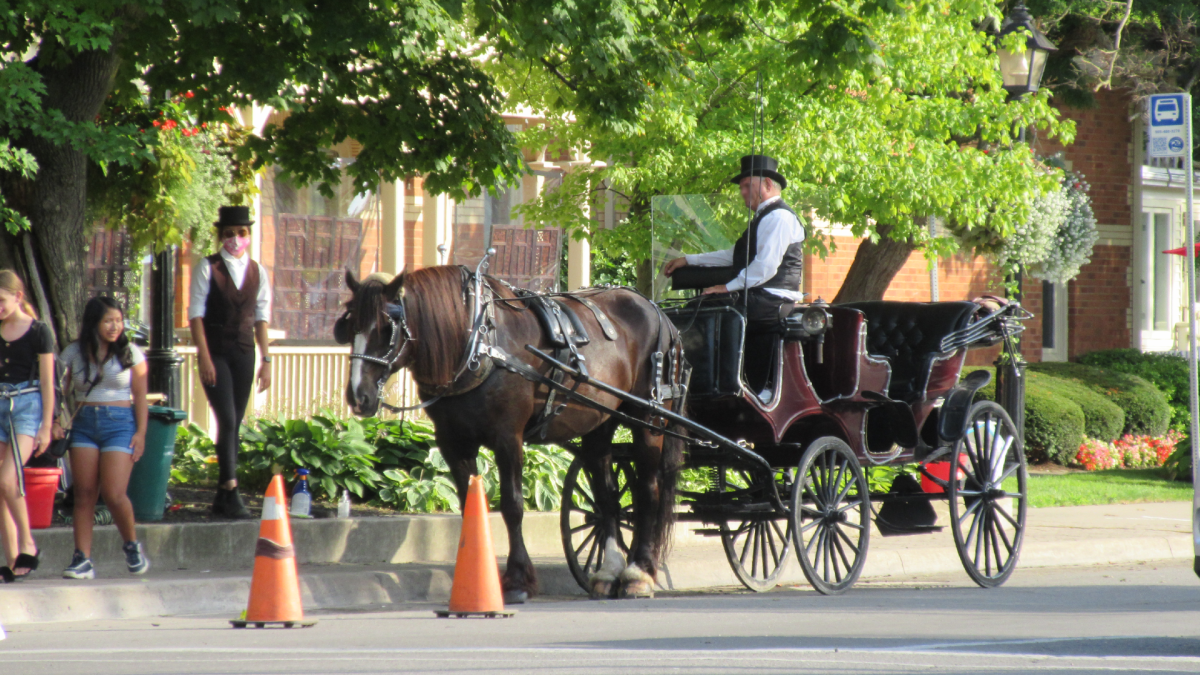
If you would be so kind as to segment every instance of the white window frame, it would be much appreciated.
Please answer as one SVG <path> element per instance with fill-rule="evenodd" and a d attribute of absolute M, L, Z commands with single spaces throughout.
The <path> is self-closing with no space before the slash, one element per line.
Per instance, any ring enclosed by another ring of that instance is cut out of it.
<path fill-rule="evenodd" d="M 1068 308 L 1069 296 L 1067 284 L 1056 282 L 1048 282 L 1043 285 L 1043 309 L 1046 305 L 1045 296 L 1045 290 L 1048 285 L 1054 295 L 1053 300 L 1054 308 L 1053 324 L 1055 343 L 1054 348 L 1047 348 L 1043 342 L 1042 355 L 1042 361 L 1053 361 L 1060 362 L 1067 361 L 1069 356 L 1069 333 Z"/>
<path fill-rule="evenodd" d="M 1181 218 L 1180 202 L 1176 200 L 1145 198 L 1135 217 L 1132 298 L 1133 311 L 1132 336 L 1136 347 L 1144 351 L 1167 351 L 1174 347 L 1174 326 L 1179 320 L 1182 290 L 1178 284 L 1181 270 L 1177 256 L 1159 256 L 1158 261 L 1169 265 L 1167 272 L 1168 286 L 1166 297 L 1151 299 L 1154 289 L 1154 280 L 1151 276 L 1155 265 L 1155 258 L 1162 249 L 1178 247 Z M 1150 228 L 1153 224 L 1152 218 L 1159 213 L 1168 216 L 1170 247 L 1156 242 Z M 1155 328 L 1151 314 L 1157 303 L 1164 303 L 1169 313 L 1166 328 Z"/>

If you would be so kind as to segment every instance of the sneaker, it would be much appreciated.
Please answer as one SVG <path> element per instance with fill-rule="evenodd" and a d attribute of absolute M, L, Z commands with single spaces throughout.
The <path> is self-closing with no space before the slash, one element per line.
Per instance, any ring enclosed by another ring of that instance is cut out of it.
<path fill-rule="evenodd" d="M 143 554 L 140 542 L 134 541 L 125 543 L 123 547 L 129 572 L 136 575 L 145 573 L 150 567 L 150 560 Z"/>
<path fill-rule="evenodd" d="M 95 579 L 95 572 L 93 564 L 90 558 L 86 557 L 81 551 L 75 549 L 71 564 L 63 571 L 63 577 L 70 579 Z"/>

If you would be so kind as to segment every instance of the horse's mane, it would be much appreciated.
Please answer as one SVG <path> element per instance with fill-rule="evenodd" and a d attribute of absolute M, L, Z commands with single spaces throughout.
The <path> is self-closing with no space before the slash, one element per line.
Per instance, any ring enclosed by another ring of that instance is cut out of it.
<path fill-rule="evenodd" d="M 414 359 L 411 366 L 414 378 L 420 382 L 439 385 L 449 384 L 460 364 L 470 328 L 469 309 L 463 303 L 463 279 L 459 266 L 439 266 L 420 269 L 405 275 L 404 288 L 405 305 L 413 338 Z"/>
<path fill-rule="evenodd" d="M 350 327 L 353 334 L 363 333 L 375 322 L 375 331 L 381 331 L 383 326 L 376 320 L 383 311 L 385 304 L 392 299 L 384 297 L 384 286 L 393 279 L 381 274 L 372 274 L 362 280 L 358 290 L 345 305 L 349 313 Z"/>

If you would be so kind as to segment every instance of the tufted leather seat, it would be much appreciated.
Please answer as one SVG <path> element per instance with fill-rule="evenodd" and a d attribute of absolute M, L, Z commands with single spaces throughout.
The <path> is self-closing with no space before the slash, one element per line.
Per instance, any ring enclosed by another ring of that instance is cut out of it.
<path fill-rule="evenodd" d="M 889 398 L 913 403 L 923 395 L 935 355 L 939 355 L 942 338 L 955 331 L 965 328 L 978 308 L 974 302 L 944 302 L 932 303 L 870 301 L 841 304 L 837 306 L 862 311 L 867 320 L 867 352 L 874 356 L 888 358 L 893 369 L 888 394 Z"/>

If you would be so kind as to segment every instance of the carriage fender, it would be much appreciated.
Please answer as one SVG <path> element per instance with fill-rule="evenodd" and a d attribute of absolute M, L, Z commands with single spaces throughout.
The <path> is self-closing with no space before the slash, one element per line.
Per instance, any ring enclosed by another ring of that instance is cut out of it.
<path fill-rule="evenodd" d="M 938 433 L 940 438 L 947 443 L 953 443 L 959 440 L 964 435 L 969 418 L 969 414 L 976 392 L 990 382 L 992 375 L 989 370 L 978 370 L 969 374 L 947 394 L 940 411 L 938 420 L 939 424 Z"/>

